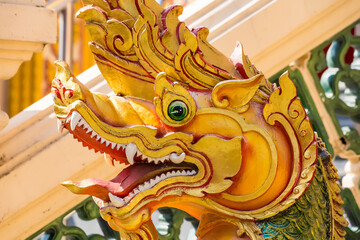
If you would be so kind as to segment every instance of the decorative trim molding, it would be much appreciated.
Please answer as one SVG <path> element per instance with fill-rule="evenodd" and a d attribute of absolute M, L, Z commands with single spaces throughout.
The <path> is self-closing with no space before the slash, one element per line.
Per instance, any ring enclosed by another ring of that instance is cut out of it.
<path fill-rule="evenodd" d="M 40 0 L 18 0 L 14 1 L 4 0 L 0 0 L 0 64 L 1 68 L 0 75 L 0 80 L 8 80 L 16 73 L 22 62 L 30 60 L 34 52 L 41 52 L 46 43 L 56 43 L 57 29 L 56 11 L 44 7 L 46 1 Z"/>

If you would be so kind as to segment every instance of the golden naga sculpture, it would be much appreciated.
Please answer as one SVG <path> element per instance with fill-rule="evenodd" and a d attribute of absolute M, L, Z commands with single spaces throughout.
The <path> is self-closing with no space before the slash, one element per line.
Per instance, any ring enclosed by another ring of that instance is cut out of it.
<path fill-rule="evenodd" d="M 252 65 L 238 43 L 230 59 L 224 56 L 207 42 L 208 29 L 204 28 L 190 30 L 177 18 L 182 12 L 182 6 L 173 6 L 163 9 L 153 0 L 83 0 L 85 6 L 76 15 L 84 20 L 93 40 L 90 46 L 102 74 L 116 95 L 110 96 L 91 92 L 73 76 L 65 63 L 60 61 L 56 62 L 57 72 L 52 88 L 60 128 L 64 127 L 85 146 L 105 154 L 106 161 L 111 165 L 116 161 L 122 165 L 122 171 L 111 181 L 92 179 L 75 182 L 67 181 L 62 184 L 74 193 L 91 195 L 100 208 L 101 215 L 113 229 L 120 231 L 122 239 L 157 239 L 157 233 L 150 217 L 157 208 L 166 206 L 182 209 L 201 221 L 196 235 L 202 239 L 344 239 L 346 222 L 342 215 L 340 192 L 336 182 L 339 178 L 324 145 L 316 136 L 304 109 L 296 95 L 296 89 L 286 73 L 279 78 L 279 88 L 271 83 Z"/>

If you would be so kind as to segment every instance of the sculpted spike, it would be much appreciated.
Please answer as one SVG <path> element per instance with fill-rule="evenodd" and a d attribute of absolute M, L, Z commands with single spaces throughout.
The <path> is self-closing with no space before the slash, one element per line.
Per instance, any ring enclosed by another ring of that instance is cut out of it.
<path fill-rule="evenodd" d="M 203 28 L 190 31 L 183 23 L 178 20 L 178 16 L 182 13 L 182 5 L 171 6 L 162 11 L 157 2 L 153 0 L 144 1 L 140 0 L 110 2 L 102 1 L 84 1 L 85 7 L 78 12 L 77 17 L 84 19 L 93 41 L 90 45 L 96 61 L 102 73 L 115 93 L 126 95 L 138 96 L 150 100 L 154 97 L 153 93 L 145 90 L 152 85 L 160 72 L 165 72 L 172 81 L 182 82 L 198 89 L 210 89 L 221 80 L 242 78 L 229 59 L 212 47 L 207 41 L 208 30 Z"/>
<path fill-rule="evenodd" d="M 182 13 L 182 6 L 171 6 L 163 10 L 154 0 L 84 0 L 85 7 L 78 12 L 78 17 L 84 19 L 94 42 L 89 44 L 97 63 L 105 78 L 116 95 L 109 96 L 91 92 L 74 77 L 65 63 L 61 61 L 57 62 L 57 75 L 53 81 L 52 90 L 60 130 L 65 128 L 86 147 L 105 153 L 107 164 L 122 166 L 119 174 L 112 180 L 89 179 L 80 181 L 67 181 L 62 184 L 74 193 L 92 195 L 99 206 L 101 215 L 112 228 L 120 232 L 122 239 L 159 239 L 150 215 L 157 209 L 166 206 L 182 209 L 201 221 L 197 233 L 200 240 L 217 239 L 261 239 L 265 237 L 303 239 L 343 239 L 346 220 L 341 216 L 339 190 L 336 186 L 337 176 L 324 146 L 315 135 L 305 110 L 296 96 L 296 88 L 286 73 L 279 78 L 280 87 L 270 84 L 263 74 L 255 68 L 244 53 L 239 42 L 230 60 L 207 42 L 208 29 L 204 28 L 190 30 L 176 18 Z"/>

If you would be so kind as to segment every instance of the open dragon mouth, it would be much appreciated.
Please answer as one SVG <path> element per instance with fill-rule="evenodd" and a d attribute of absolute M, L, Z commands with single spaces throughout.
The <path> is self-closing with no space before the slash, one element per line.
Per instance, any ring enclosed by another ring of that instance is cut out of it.
<path fill-rule="evenodd" d="M 114 161 L 120 162 L 124 168 L 114 179 L 108 181 L 97 179 L 89 179 L 77 182 L 66 181 L 62 183 L 71 190 L 76 193 L 92 195 L 96 203 L 101 207 L 122 207 L 129 203 L 134 197 L 140 193 L 152 188 L 164 180 L 175 177 L 182 177 L 193 176 L 197 174 L 198 170 L 195 164 L 184 162 L 186 154 L 184 151 L 179 155 L 173 152 L 162 157 L 155 158 L 146 155 L 140 151 L 137 145 L 133 141 L 127 144 L 117 143 L 113 142 L 102 137 L 87 123 L 80 113 L 74 110 L 67 118 L 58 121 L 58 127 L 60 132 L 65 126 L 81 143 L 91 149 L 105 153 L 106 162 L 114 167 Z"/>
<path fill-rule="evenodd" d="M 113 179 L 104 186 L 104 193 L 108 192 L 107 196 L 94 196 L 98 198 L 96 201 L 101 207 L 105 207 L 109 206 L 122 207 L 131 201 L 136 195 L 153 187 L 160 182 L 172 177 L 184 176 L 192 176 L 197 173 L 193 164 L 183 163 L 175 166 L 173 163 L 160 164 L 136 163 L 126 168 L 122 171 Z M 102 199 L 104 203 L 103 204 L 98 200 Z M 99 188 L 101 185 L 97 185 Z"/>

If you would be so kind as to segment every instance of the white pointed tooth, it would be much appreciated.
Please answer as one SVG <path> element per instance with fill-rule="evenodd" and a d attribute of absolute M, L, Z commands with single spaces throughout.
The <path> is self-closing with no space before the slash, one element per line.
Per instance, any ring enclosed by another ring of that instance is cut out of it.
<path fill-rule="evenodd" d="M 63 121 L 59 119 L 57 119 L 57 124 L 58 132 L 61 133 L 62 133 L 64 126 Z"/>
<path fill-rule="evenodd" d="M 144 183 L 144 190 L 143 191 L 148 189 L 152 187 L 151 186 L 150 181 L 149 183 L 148 181 Z"/>
<path fill-rule="evenodd" d="M 100 141 L 102 145 L 106 140 L 104 138 L 100 137 L 101 140 Z"/>
<path fill-rule="evenodd" d="M 116 148 L 117 148 L 118 151 L 121 147 L 122 149 L 122 145 L 121 144 L 117 144 Z"/>
<path fill-rule="evenodd" d="M 131 165 L 134 164 L 134 157 L 137 151 L 137 147 L 136 144 L 132 143 L 131 143 L 126 146 L 126 151 L 125 149 L 126 156 L 128 161 Z"/>
<path fill-rule="evenodd" d="M 107 148 L 111 143 L 111 141 L 105 140 Z"/>
<path fill-rule="evenodd" d="M 116 208 L 117 207 L 121 207 L 125 205 L 125 201 L 121 198 L 116 196 L 111 193 L 107 194 L 109 195 L 110 200 Z"/>
<path fill-rule="evenodd" d="M 192 175 L 196 174 L 196 172 L 197 171 L 193 170 L 190 172 Z"/>
<path fill-rule="evenodd" d="M 79 126 L 84 125 L 84 123 L 86 123 L 84 119 L 81 118 L 78 122 L 77 125 L 77 126 L 81 127 Z"/>
<path fill-rule="evenodd" d="M 156 184 L 156 180 L 155 179 L 151 179 L 150 181 L 150 185 L 153 186 Z"/>
<path fill-rule="evenodd" d="M 96 134 L 96 132 L 92 130 L 91 134 L 91 138 L 93 138 Z"/>
<path fill-rule="evenodd" d="M 95 203 L 101 208 L 104 206 L 104 201 L 102 199 L 92 196 L 94 197 L 92 197 Z"/>
<path fill-rule="evenodd" d="M 111 148 L 114 149 L 115 148 L 117 144 L 113 142 L 111 142 Z"/>
<path fill-rule="evenodd" d="M 138 186 L 139 191 L 144 191 L 144 184 L 143 186 L 142 184 Z"/>
<path fill-rule="evenodd" d="M 128 203 L 130 201 L 131 197 L 129 196 L 128 196 L 124 198 L 125 203 Z"/>
<path fill-rule="evenodd" d="M 181 173 L 182 175 L 186 175 L 187 174 L 186 170 L 183 170 Z"/>
<path fill-rule="evenodd" d="M 134 192 L 130 192 L 128 196 L 128 197 L 133 198 L 135 196 Z"/>
<path fill-rule="evenodd" d="M 140 191 L 137 187 L 136 190 L 135 188 L 133 192 L 136 196 L 136 194 L 140 193 Z"/>
<path fill-rule="evenodd" d="M 136 155 L 137 157 L 143 154 L 138 150 L 137 149 Z"/>
<path fill-rule="evenodd" d="M 94 130 L 91 129 L 91 127 L 88 127 L 87 131 L 85 132 L 88 133 Z"/>
<path fill-rule="evenodd" d="M 172 176 L 172 173 L 171 172 L 167 172 L 166 175 L 166 177 L 168 177 Z"/>
<path fill-rule="evenodd" d="M 141 159 L 143 160 L 148 159 L 149 162 L 151 162 L 147 156 L 145 155 L 141 155 Z"/>
<path fill-rule="evenodd" d="M 180 153 L 182 154 L 178 155 L 175 153 L 171 153 L 170 156 L 170 160 L 176 164 L 178 164 L 182 162 L 183 162 L 183 161 L 185 158 L 185 153 Z"/>
<path fill-rule="evenodd" d="M 166 177 L 165 173 L 162 173 L 160 177 L 163 179 L 167 178 Z"/>
<path fill-rule="evenodd" d="M 96 139 L 97 141 L 102 138 L 100 136 L 96 134 Z"/>
<path fill-rule="evenodd" d="M 114 159 L 109 155 L 105 153 L 104 154 L 104 158 L 106 163 L 110 166 L 114 167 L 115 166 L 114 163 Z"/>
<path fill-rule="evenodd" d="M 83 119 L 82 118 L 83 122 L 82 120 L 83 128 L 86 129 L 90 128 L 89 124 Z"/>
<path fill-rule="evenodd" d="M 73 111 L 71 117 L 70 122 L 70 126 L 72 131 L 74 130 L 78 123 L 81 119 L 82 118 L 80 114 L 77 111 Z"/>

